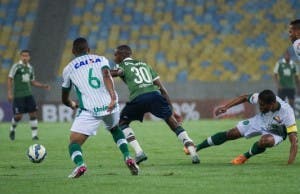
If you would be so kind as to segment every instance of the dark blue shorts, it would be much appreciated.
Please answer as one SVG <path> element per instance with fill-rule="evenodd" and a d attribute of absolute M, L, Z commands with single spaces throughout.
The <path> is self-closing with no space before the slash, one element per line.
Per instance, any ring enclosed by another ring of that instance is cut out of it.
<path fill-rule="evenodd" d="M 121 113 L 120 120 L 126 121 L 130 123 L 131 121 L 138 120 L 142 122 L 145 113 L 149 112 L 156 116 L 157 117 L 165 120 L 171 116 L 172 115 L 172 111 L 170 106 L 165 98 L 158 92 L 149 92 L 136 97 L 136 98 L 129 102 L 127 102 Z"/>
<path fill-rule="evenodd" d="M 20 97 L 14 98 L 13 103 L 13 113 L 16 114 L 29 113 L 37 111 L 37 106 L 33 96 L 32 95 L 30 96 Z"/>

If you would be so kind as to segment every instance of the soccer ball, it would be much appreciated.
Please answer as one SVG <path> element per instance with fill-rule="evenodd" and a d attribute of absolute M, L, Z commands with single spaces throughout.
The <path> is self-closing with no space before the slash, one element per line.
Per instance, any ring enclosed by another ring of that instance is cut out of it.
<path fill-rule="evenodd" d="M 27 156 L 31 162 L 35 163 L 39 163 L 43 161 L 45 158 L 47 154 L 46 150 L 44 146 L 40 144 L 34 144 L 30 146 L 27 151 Z"/>

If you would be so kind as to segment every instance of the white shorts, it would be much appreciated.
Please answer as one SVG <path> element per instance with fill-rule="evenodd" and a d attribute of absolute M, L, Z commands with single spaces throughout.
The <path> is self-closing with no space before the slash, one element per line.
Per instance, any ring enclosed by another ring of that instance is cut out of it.
<path fill-rule="evenodd" d="M 119 120 L 120 113 L 118 111 L 108 115 L 96 117 L 91 114 L 90 112 L 86 111 L 81 111 L 78 116 L 76 116 L 71 128 L 71 131 L 90 136 L 92 135 L 96 135 L 100 124 L 102 120 L 104 124 L 106 129 L 109 130 L 118 124 Z"/>
<path fill-rule="evenodd" d="M 274 139 L 275 143 L 275 145 L 277 145 L 283 141 L 283 137 L 280 136 L 272 133 L 267 130 L 265 125 L 266 125 L 262 120 L 260 116 L 257 115 L 247 120 L 241 121 L 236 126 L 242 136 L 246 138 L 250 138 L 256 136 L 268 134 L 272 135 Z"/>

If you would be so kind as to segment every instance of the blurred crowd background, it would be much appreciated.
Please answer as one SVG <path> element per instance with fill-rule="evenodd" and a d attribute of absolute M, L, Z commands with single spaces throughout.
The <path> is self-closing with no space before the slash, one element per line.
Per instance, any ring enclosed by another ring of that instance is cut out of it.
<path fill-rule="evenodd" d="M 76 37 L 81 36 L 87 38 L 90 44 L 91 52 L 106 56 L 114 67 L 113 56 L 114 48 L 121 44 L 128 44 L 134 49 L 134 57 L 147 61 L 160 75 L 162 80 L 167 86 L 172 98 L 179 99 L 229 98 L 244 92 L 251 92 L 267 88 L 275 90 L 273 78 L 273 69 L 276 62 L 291 45 L 288 36 L 288 26 L 290 21 L 300 17 L 300 0 L 294 0 L 62 0 L 0 0 L 0 86 L 1 90 L 0 101 L 6 101 L 6 82 L 8 72 L 12 64 L 19 60 L 19 50 L 29 48 L 32 52 L 32 60 L 36 73 L 36 79 L 52 84 L 52 90 L 49 95 L 41 91 L 35 91 L 39 100 L 54 101 L 60 101 L 60 81 L 63 68 L 73 57 L 71 52 L 72 42 Z M 120 80 L 115 80 L 122 100 L 127 98 L 127 94 Z M 291 53 L 294 59 L 293 51 Z"/>

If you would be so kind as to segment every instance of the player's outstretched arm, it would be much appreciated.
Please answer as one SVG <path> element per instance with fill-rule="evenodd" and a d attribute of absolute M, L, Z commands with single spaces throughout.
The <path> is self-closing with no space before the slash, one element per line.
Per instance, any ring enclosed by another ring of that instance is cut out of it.
<path fill-rule="evenodd" d="M 11 77 L 8 77 L 7 84 L 7 97 L 9 102 L 12 102 L 13 98 L 12 90 L 13 80 Z"/>
<path fill-rule="evenodd" d="M 236 98 L 235 98 L 226 104 L 222 106 L 221 106 L 215 110 L 215 115 L 217 116 L 223 113 L 224 113 L 230 108 L 234 106 L 238 105 L 247 101 L 249 97 L 249 95 L 242 95 L 240 96 Z"/>
<path fill-rule="evenodd" d="M 32 80 L 31 82 L 31 86 L 32 85 L 36 87 L 42 88 L 48 90 L 52 89 L 51 88 L 49 85 L 41 83 L 35 80 Z"/>
<path fill-rule="evenodd" d="M 114 85 L 110 71 L 111 71 L 111 70 L 104 68 L 106 69 L 102 69 L 103 78 L 105 86 L 107 90 L 108 91 L 111 98 L 111 101 L 108 107 L 108 112 L 111 112 L 114 108 L 117 102 L 116 101 L 116 95 L 114 87 Z"/>
<path fill-rule="evenodd" d="M 295 132 L 291 132 L 293 133 L 289 133 L 289 140 L 291 144 L 290 148 L 290 152 L 288 162 L 288 164 L 292 164 L 294 161 L 296 157 L 298 148 L 298 142 L 297 133 Z"/>

